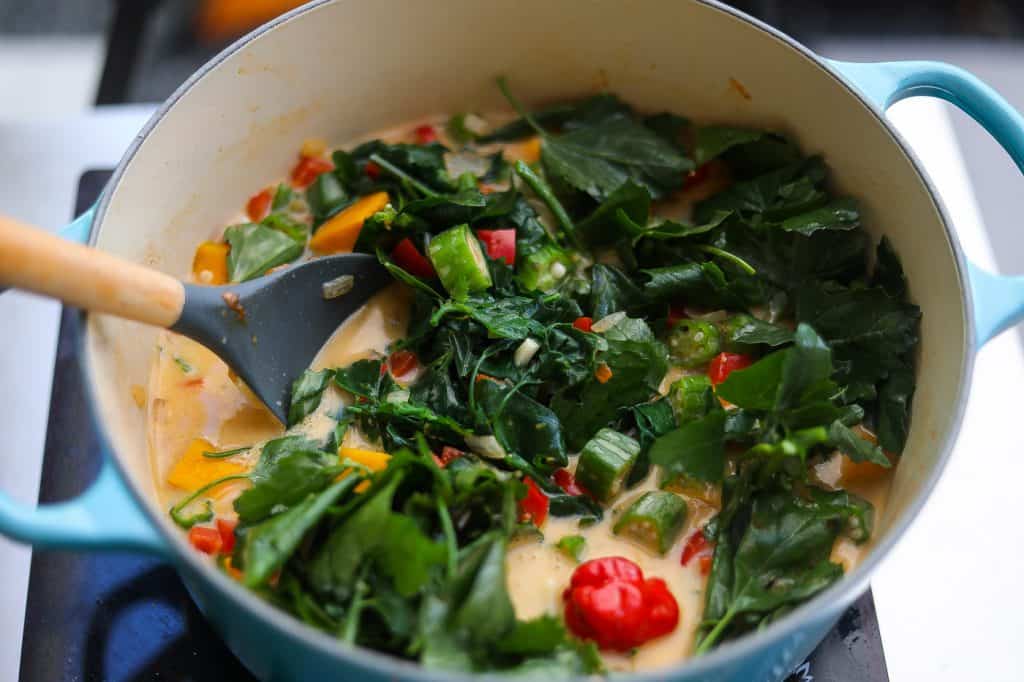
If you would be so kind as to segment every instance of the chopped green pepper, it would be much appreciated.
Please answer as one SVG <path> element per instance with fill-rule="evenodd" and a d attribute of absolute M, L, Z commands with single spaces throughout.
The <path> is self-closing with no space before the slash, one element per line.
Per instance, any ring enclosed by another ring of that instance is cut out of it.
<path fill-rule="evenodd" d="M 656 490 L 645 493 L 630 505 L 614 525 L 613 532 L 636 541 L 653 552 L 664 554 L 669 550 L 679 535 L 685 523 L 687 512 L 686 504 L 682 497 L 667 491 Z"/>
<path fill-rule="evenodd" d="M 311 213 L 317 221 L 324 221 L 337 213 L 344 207 L 350 203 L 350 198 L 336 175 L 330 171 L 317 176 L 306 192 L 306 197 Z"/>
<path fill-rule="evenodd" d="M 730 317 L 720 322 L 718 326 L 720 334 L 721 344 L 722 350 L 727 352 L 745 354 L 752 354 L 756 352 L 759 347 L 755 344 L 750 344 L 732 340 L 735 334 L 739 331 L 752 323 L 753 319 L 750 315 L 741 313 Z"/>
<path fill-rule="evenodd" d="M 568 252 L 553 244 L 548 244 L 534 251 L 520 260 L 519 269 L 520 280 L 525 288 L 532 290 L 548 291 L 555 288 L 569 272 L 572 262 Z"/>
<path fill-rule="evenodd" d="M 442 232 L 431 241 L 428 248 L 430 258 L 444 287 L 455 300 L 465 300 L 470 293 L 485 290 L 491 287 L 492 281 L 488 265 L 479 242 L 467 225 L 463 224 Z"/>
<path fill-rule="evenodd" d="M 686 367 L 700 367 L 708 362 L 721 351 L 720 334 L 715 325 L 709 322 L 694 320 L 683 320 L 669 333 L 668 342 L 669 350 L 674 359 Z"/>
<path fill-rule="evenodd" d="M 715 397 L 712 384 L 707 375 L 701 374 L 697 375 L 687 375 L 672 384 L 669 395 L 670 402 L 677 420 L 681 424 L 706 416 L 714 406 Z"/>
<path fill-rule="evenodd" d="M 561 538 L 556 545 L 557 549 L 570 558 L 579 563 L 579 561 L 586 542 L 584 537 L 580 535 L 569 535 Z"/>
<path fill-rule="evenodd" d="M 616 496 L 621 490 L 628 475 L 640 452 L 640 444 L 632 438 L 609 428 L 602 428 L 582 449 L 575 475 L 576 480 L 584 489 L 598 500 L 606 502 Z"/>
<path fill-rule="evenodd" d="M 287 207 L 293 199 L 293 192 L 290 186 L 285 183 L 280 183 L 276 189 L 273 198 L 271 208 L 272 211 L 279 211 Z"/>

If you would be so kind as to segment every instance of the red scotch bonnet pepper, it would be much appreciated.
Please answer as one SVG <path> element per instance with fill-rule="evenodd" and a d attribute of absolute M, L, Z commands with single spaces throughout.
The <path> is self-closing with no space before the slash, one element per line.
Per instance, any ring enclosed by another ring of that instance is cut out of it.
<path fill-rule="evenodd" d="M 590 560 L 577 567 L 563 595 L 566 623 L 570 631 L 578 637 L 594 641 L 601 650 L 628 651 L 646 642 L 672 632 L 679 623 L 679 605 L 661 578 L 644 578 L 642 571 L 637 564 L 622 557 L 612 556 Z"/>

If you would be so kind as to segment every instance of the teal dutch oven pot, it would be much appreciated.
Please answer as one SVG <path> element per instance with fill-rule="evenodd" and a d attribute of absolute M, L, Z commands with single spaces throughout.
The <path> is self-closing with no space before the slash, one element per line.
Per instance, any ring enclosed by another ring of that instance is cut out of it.
<path fill-rule="evenodd" d="M 743 682 L 780 680 L 814 648 L 849 604 L 866 588 L 869 576 L 916 516 L 943 469 L 961 422 L 975 350 L 1024 315 L 1024 279 L 990 275 L 966 262 L 939 199 L 903 141 L 885 121 L 884 110 L 899 99 L 919 95 L 946 99 L 978 120 L 1024 168 L 1024 120 L 997 93 L 960 68 L 933 62 L 854 64 L 825 59 L 762 23 L 714 2 L 691 0 L 525 0 L 498 4 L 467 0 L 420 4 L 398 0 L 322 0 L 299 8 L 238 41 L 193 76 L 160 108 L 128 151 L 98 205 L 65 229 L 65 235 L 101 248 L 180 276 L 188 271 L 194 246 L 228 221 L 252 190 L 284 175 L 303 139 L 320 136 L 339 142 L 433 113 L 504 108 L 493 77 L 506 73 L 524 99 L 534 103 L 610 89 L 645 110 L 673 110 L 707 121 L 772 127 L 795 136 L 806 149 L 822 153 L 831 165 L 838 189 L 862 198 L 867 227 L 877 237 L 887 233 L 903 258 L 914 300 L 924 309 L 918 385 L 910 437 L 869 557 L 837 584 L 771 626 L 689 662 L 630 678 Z M 85 550 L 131 549 L 160 555 L 176 566 L 196 601 L 232 650 L 258 677 L 276 680 L 416 680 L 444 676 L 381 654 L 346 646 L 272 608 L 225 576 L 189 547 L 155 499 L 154 482 L 146 435 L 147 412 L 134 404 L 131 387 L 147 385 L 157 332 L 137 325 L 96 315 L 86 318 L 82 355 L 106 462 L 93 486 L 76 500 L 30 509 L 0 495 L 0 533 L 39 547 Z"/>

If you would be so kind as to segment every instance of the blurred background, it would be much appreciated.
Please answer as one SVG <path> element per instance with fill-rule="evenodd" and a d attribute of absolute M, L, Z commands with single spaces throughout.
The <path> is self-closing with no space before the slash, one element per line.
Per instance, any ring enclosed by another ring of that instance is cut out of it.
<path fill-rule="evenodd" d="M 161 102 L 198 67 L 242 33 L 301 3 L 293 0 L 0 0 L 0 124 L 58 119 L 88 112 L 95 105 Z M 731 3 L 830 56 L 858 59 L 939 58 L 968 67 L 1003 92 L 1018 108 L 1024 108 L 1024 78 L 1019 77 L 1024 51 L 1024 3 L 1014 0 L 743 0 Z M 993 142 L 957 111 L 953 117 L 971 176 L 983 170 L 989 179 L 975 188 L 989 224 L 1007 221 L 1013 212 L 992 199 L 1005 195 L 1016 176 Z M 999 264 L 1024 271 L 1024 254 L 1019 261 Z M 0 152 L 6 139 L 0 134 Z"/>
<path fill-rule="evenodd" d="M 0 82 L 4 94 L 0 99 L 0 120 L 45 116 L 60 116 L 96 105 L 159 101 L 165 99 L 188 75 L 228 43 L 254 27 L 302 3 L 295 0 L 17 0 L 0 0 Z M 898 50 L 910 41 L 932 43 L 931 52 L 969 48 L 977 51 L 979 70 L 998 70 L 1008 51 L 1020 46 L 1024 31 L 1024 4 L 1013 0 L 905 0 L 899 3 L 882 0 L 749 0 L 729 3 L 812 45 L 835 39 L 869 42 L 880 50 Z"/>

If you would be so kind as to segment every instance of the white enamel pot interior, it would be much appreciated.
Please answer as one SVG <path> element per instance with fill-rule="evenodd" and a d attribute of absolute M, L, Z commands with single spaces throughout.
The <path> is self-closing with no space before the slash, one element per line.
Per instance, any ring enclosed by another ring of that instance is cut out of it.
<path fill-rule="evenodd" d="M 182 277 L 187 273 L 196 244 L 215 233 L 255 189 L 286 175 L 304 138 L 321 136 L 337 143 L 374 130 L 435 113 L 506 108 L 493 79 L 505 73 L 516 93 L 530 105 L 609 89 L 643 110 L 680 112 L 696 120 L 774 128 L 797 138 L 805 150 L 825 155 L 837 189 L 861 199 L 867 227 L 875 239 L 888 234 L 903 259 L 913 298 L 923 309 L 919 378 L 909 442 L 895 477 L 891 501 L 879 521 L 872 556 L 838 584 L 765 631 L 726 645 L 702 658 L 649 676 L 682 680 L 767 680 L 780 678 L 807 653 L 866 586 L 868 575 L 918 510 L 939 472 L 960 421 L 970 363 L 971 335 L 959 254 L 937 203 L 910 156 L 877 113 L 807 50 L 736 13 L 692 0 L 603 0 L 415 3 L 398 0 L 336 0 L 307 5 L 234 45 L 183 86 L 157 115 L 123 161 L 98 210 L 95 246 Z M 91 315 L 86 340 L 89 378 L 108 442 L 132 489 L 163 536 L 197 599 L 236 653 L 260 676 L 278 679 L 332 679 L 360 675 L 375 679 L 422 678 L 428 673 L 380 654 L 346 648 L 264 604 L 218 572 L 188 546 L 156 500 L 146 435 L 146 414 L 133 403 L 131 386 L 147 384 L 157 336 L 151 328 Z"/>

